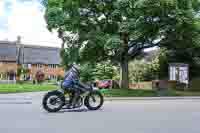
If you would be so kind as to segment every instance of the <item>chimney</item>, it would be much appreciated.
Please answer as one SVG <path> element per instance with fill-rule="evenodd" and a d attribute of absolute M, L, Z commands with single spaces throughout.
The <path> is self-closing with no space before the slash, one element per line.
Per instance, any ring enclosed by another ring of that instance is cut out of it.
<path fill-rule="evenodd" d="M 17 36 L 17 40 L 16 43 L 19 44 L 21 43 L 21 36 Z"/>
<path fill-rule="evenodd" d="M 16 56 L 17 54 L 16 58 L 17 60 L 17 64 L 20 64 L 21 62 L 21 55 L 23 52 L 23 48 L 20 48 L 24 45 L 21 44 L 21 36 L 17 36 L 17 41 L 16 39 L 15 43 L 17 47 L 16 54 L 17 52 Z"/>

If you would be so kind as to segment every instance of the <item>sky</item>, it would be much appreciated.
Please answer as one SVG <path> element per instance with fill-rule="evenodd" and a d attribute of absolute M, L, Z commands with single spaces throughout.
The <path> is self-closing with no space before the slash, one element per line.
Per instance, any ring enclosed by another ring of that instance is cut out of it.
<path fill-rule="evenodd" d="M 23 44 L 30 45 L 40 45 L 44 46 L 61 47 L 61 40 L 57 37 L 57 33 L 56 32 L 52 33 L 48 31 L 46 27 L 46 23 L 44 19 L 44 13 L 45 9 L 41 4 L 41 0 L 0 0 L 0 40 L 16 41 L 17 37 L 17 36 L 21 36 L 21 40 Z M 147 51 L 152 50 L 152 48 L 148 49 L 145 50 Z"/>
<path fill-rule="evenodd" d="M 52 33 L 48 31 L 46 27 L 46 23 L 44 19 L 44 8 L 41 4 L 41 0 L 0 0 L 0 40 L 4 40 L 15 41 L 17 37 L 17 36 L 21 36 L 22 43 L 29 45 L 39 45 L 56 47 L 60 47 L 61 45 L 61 40 L 57 37 L 57 33 L 56 32 Z"/>

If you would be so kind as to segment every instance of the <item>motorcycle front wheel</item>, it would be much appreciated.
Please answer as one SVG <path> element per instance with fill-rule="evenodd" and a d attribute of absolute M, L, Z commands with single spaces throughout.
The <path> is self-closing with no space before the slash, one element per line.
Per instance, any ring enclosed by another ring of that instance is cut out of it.
<path fill-rule="evenodd" d="M 65 104 L 65 98 L 63 94 L 57 91 L 52 91 L 54 92 L 50 92 L 45 95 L 42 102 L 43 107 L 46 111 L 51 112 L 57 112 L 62 109 L 62 108 Z"/>
<path fill-rule="evenodd" d="M 104 99 L 102 94 L 100 93 L 102 92 L 97 91 L 93 91 L 89 93 L 88 96 L 87 95 L 84 102 L 86 107 L 90 110 L 97 110 L 101 108 L 104 102 Z"/>

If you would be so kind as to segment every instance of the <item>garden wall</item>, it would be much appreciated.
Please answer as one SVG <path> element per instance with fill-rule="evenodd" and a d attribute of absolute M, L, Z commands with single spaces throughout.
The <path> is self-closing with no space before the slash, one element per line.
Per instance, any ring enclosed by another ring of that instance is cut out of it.
<path fill-rule="evenodd" d="M 152 90 L 153 86 L 152 88 L 152 82 L 150 81 L 148 82 L 144 82 L 134 83 L 130 83 L 129 86 L 130 89 L 139 89 Z"/>

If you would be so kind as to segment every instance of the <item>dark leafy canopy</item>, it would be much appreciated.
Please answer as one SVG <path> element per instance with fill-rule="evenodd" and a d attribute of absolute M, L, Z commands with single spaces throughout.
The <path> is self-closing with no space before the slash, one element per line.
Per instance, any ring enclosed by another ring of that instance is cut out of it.
<path fill-rule="evenodd" d="M 145 48 L 156 46 L 165 47 L 172 50 L 179 51 L 185 50 L 192 51 L 199 46 L 199 14 L 200 4 L 199 0 L 44 0 L 44 4 L 46 8 L 45 16 L 49 30 L 56 29 L 64 42 L 67 37 L 63 33 L 68 32 L 78 35 L 78 40 L 75 48 L 73 45 L 69 46 L 69 43 L 66 43 L 67 47 L 66 51 L 74 51 L 70 49 L 72 47 L 78 50 L 77 58 L 71 58 L 70 54 L 65 54 L 65 59 L 67 55 L 72 61 L 88 61 L 97 62 L 108 59 L 115 62 L 121 62 L 125 60 L 129 60 L 135 58 Z"/>
<path fill-rule="evenodd" d="M 164 46 L 171 48 L 181 48 L 190 47 L 192 43 L 199 45 L 199 39 L 191 37 L 199 35 L 199 31 L 196 31 L 198 26 L 199 19 L 197 16 L 199 9 L 199 0 L 125 0 L 53 0 L 45 0 L 44 3 L 47 8 L 45 17 L 48 25 L 48 30 L 56 29 L 59 31 L 63 30 L 63 32 L 68 31 L 75 34 L 79 33 L 79 44 L 82 49 L 81 54 L 85 60 L 93 59 L 102 60 L 108 58 L 115 59 L 119 59 L 120 53 L 123 51 L 121 43 L 120 32 L 129 34 L 129 44 L 128 50 L 130 56 L 133 56 L 140 52 L 139 50 L 157 45 Z M 82 47 L 83 42 L 88 42 L 83 46 Z"/>

